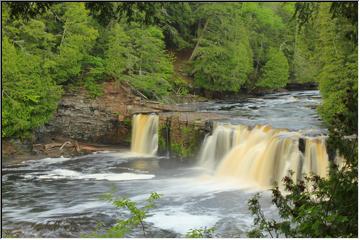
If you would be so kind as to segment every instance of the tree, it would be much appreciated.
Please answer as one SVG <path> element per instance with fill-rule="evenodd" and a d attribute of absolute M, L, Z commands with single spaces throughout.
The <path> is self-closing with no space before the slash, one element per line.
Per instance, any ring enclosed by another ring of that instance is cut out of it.
<path fill-rule="evenodd" d="M 339 17 L 332 20 L 330 12 L 330 4 L 325 4 L 320 6 L 319 13 L 316 24 L 319 30 L 319 35 L 317 53 L 320 69 L 318 77 L 319 79 L 321 94 L 323 98 L 323 103 L 319 109 L 322 117 L 328 124 L 331 124 L 336 115 L 349 112 L 345 104 L 345 100 L 350 93 L 357 93 L 357 77 L 357 45 L 350 39 L 348 39 L 347 34 L 351 28 L 356 27 L 345 18 L 341 18 Z"/>
<path fill-rule="evenodd" d="M 272 3 L 244 3 L 241 10 L 242 21 L 248 30 L 249 34 L 249 39 L 253 53 L 254 72 L 252 72 L 250 81 L 248 85 L 252 89 L 260 77 L 263 68 L 268 58 L 269 48 L 280 48 L 289 43 L 286 38 L 289 36 L 285 32 L 286 26 L 283 22 L 283 20 L 278 12 L 282 12 L 278 10 L 279 6 Z"/>
<path fill-rule="evenodd" d="M 316 46 L 315 56 L 319 66 L 320 91 L 323 97 L 323 103 L 319 109 L 321 116 L 329 128 L 329 136 L 327 140 L 327 150 L 330 160 L 329 177 L 321 178 L 317 176 L 305 176 L 303 181 L 295 182 L 289 177 L 284 178 L 285 192 L 280 191 L 277 186 L 272 189 L 273 197 L 272 201 L 279 210 L 280 220 L 267 219 L 262 211 L 258 200 L 260 196 L 256 195 L 249 201 L 249 208 L 254 217 L 255 228 L 250 232 L 248 236 L 257 237 L 269 236 L 274 237 L 282 236 L 289 237 L 358 237 L 358 130 L 357 55 L 357 47 L 352 38 L 347 37 L 347 33 L 352 32 L 351 28 L 355 28 L 357 23 L 348 17 L 355 14 L 344 14 L 342 10 L 337 13 L 331 12 L 330 4 L 324 2 L 320 5 L 313 6 L 317 11 L 310 11 L 305 14 L 315 14 L 317 20 L 313 20 L 319 35 Z M 307 19 L 316 19 L 315 16 L 301 16 L 300 21 Z M 341 156 L 345 161 L 341 164 L 337 161 L 336 156 Z M 346 9 L 346 13 L 357 10 Z M 305 23 L 302 27 L 308 27 Z"/>
<path fill-rule="evenodd" d="M 62 92 L 60 87 L 56 85 L 42 65 L 41 57 L 32 54 L 15 48 L 15 47 L 5 35 L 3 38 L 2 50 L 3 58 L 2 65 L 3 69 L 2 74 L 3 87 L 2 94 L 2 137 L 22 136 L 27 135 L 33 129 L 40 126 L 48 121 L 51 117 L 53 112 L 57 107 L 57 103 L 60 98 Z"/>
<path fill-rule="evenodd" d="M 288 82 L 289 68 L 288 62 L 286 58 L 282 52 L 278 50 L 274 49 L 270 49 L 269 51 L 268 58 L 268 62 L 267 60 L 265 67 L 264 65 L 262 76 L 260 80 L 257 84 L 258 86 L 266 88 L 280 88 L 286 86 L 287 82 Z"/>
<path fill-rule="evenodd" d="M 131 68 L 133 62 L 134 56 L 132 55 L 131 42 L 130 36 L 126 33 L 123 27 L 118 23 L 117 23 L 109 29 L 109 35 L 106 46 L 104 63 L 105 65 L 105 70 L 107 74 L 120 80 L 122 80 L 123 74 L 125 74 L 125 70 Z"/>
<path fill-rule="evenodd" d="M 293 69 L 294 73 L 293 73 L 296 81 L 301 83 L 308 82 L 318 82 L 317 76 L 320 70 L 319 62 L 317 61 L 317 57 L 315 51 L 318 37 L 318 33 L 314 26 L 310 25 L 311 24 L 307 24 L 303 27 L 301 32 L 296 32 L 296 40 L 294 48 Z"/>
<path fill-rule="evenodd" d="M 88 15 L 89 11 L 85 9 L 84 3 L 66 3 L 58 7 L 64 8 L 64 14 L 62 17 L 64 22 L 61 40 L 58 48 L 59 52 L 58 56 L 54 59 L 54 63 L 51 67 L 51 72 L 58 83 L 62 84 L 79 76 L 82 70 L 82 64 L 86 57 L 88 57 L 90 51 L 94 45 L 98 35 L 98 31 L 92 26 L 91 19 Z"/>
<path fill-rule="evenodd" d="M 223 5 L 215 4 L 204 4 L 198 8 L 198 12 L 202 17 L 204 24 L 198 35 L 197 43 L 190 58 L 193 62 L 193 72 L 196 86 L 209 90 L 216 91 L 231 91 L 236 92 L 245 84 L 252 69 L 252 53 L 249 42 L 248 33 L 246 29 L 241 24 L 239 12 L 239 4 L 228 4 Z"/>
<path fill-rule="evenodd" d="M 173 70 L 172 59 L 165 51 L 165 44 L 164 44 L 162 31 L 158 28 L 153 26 L 145 27 L 141 27 L 135 23 L 130 26 L 128 31 L 131 41 L 131 46 L 133 59 L 131 59 L 131 63 L 127 69 L 128 73 L 128 82 L 136 88 L 144 93 L 147 97 L 155 99 L 161 99 L 162 96 L 166 96 L 169 92 L 171 88 L 169 81 L 173 75 Z"/>

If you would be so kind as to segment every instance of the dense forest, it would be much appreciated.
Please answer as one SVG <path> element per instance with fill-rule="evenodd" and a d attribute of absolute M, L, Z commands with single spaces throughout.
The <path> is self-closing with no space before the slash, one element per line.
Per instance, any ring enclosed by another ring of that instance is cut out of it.
<path fill-rule="evenodd" d="M 329 122 L 333 115 L 345 108 L 335 99 L 343 96 L 348 90 L 357 89 L 356 73 L 357 45 L 354 38 L 353 16 L 342 17 L 341 11 L 335 16 L 331 4 L 318 4 L 310 7 L 313 17 L 312 21 L 302 22 L 295 19 L 307 5 L 303 6 L 299 3 L 227 3 L 223 4 L 203 3 L 61 3 L 4 3 L 2 9 L 3 39 L 3 128 L 2 137 L 21 136 L 46 122 L 56 108 L 64 88 L 71 86 L 86 88 L 93 97 L 101 95 L 100 82 L 114 80 L 126 83 L 135 88 L 148 98 L 166 101 L 168 94 L 186 94 L 194 88 L 220 92 L 237 92 L 241 90 L 251 91 L 257 88 L 266 88 L 275 89 L 283 87 L 290 82 L 318 82 L 325 101 L 321 111 L 324 120 Z M 184 71 L 180 72 L 175 70 L 174 63 L 177 52 L 190 51 Z M 348 76 L 340 82 L 336 76 Z M 329 96 L 339 86 L 341 90 Z"/>
<path fill-rule="evenodd" d="M 322 3 L 306 2 L 262 3 L 258 2 L 236 3 L 159 2 L 155 3 L 95 2 L 60 3 L 54 2 L 30 3 L 14 3 L 2 3 L 2 138 L 25 138 L 31 135 L 32 131 L 48 122 L 56 110 L 63 93 L 72 89 L 85 88 L 92 99 L 102 95 L 102 82 L 117 81 L 132 88 L 147 99 L 170 103 L 173 95 L 184 96 L 191 93 L 215 92 L 219 94 L 237 94 L 280 89 L 291 83 L 318 83 L 323 102 L 317 111 L 329 129 L 329 155 L 339 153 L 348 161 L 340 171 L 334 163 L 329 179 L 321 179 L 315 176 L 307 178 L 305 182 L 295 183 L 285 178 L 287 189 L 291 194 L 283 196 L 278 188 L 273 188 L 273 202 L 280 210 L 282 222 L 265 219 L 257 195 L 249 203 L 250 209 L 256 217 L 256 228 L 249 235 L 253 237 L 275 236 L 298 237 L 357 237 L 357 202 L 357 150 L 358 74 L 357 3 Z M 305 184 L 312 184 L 313 190 L 307 190 Z M 183 65 L 180 70 L 176 63 L 180 61 Z"/>

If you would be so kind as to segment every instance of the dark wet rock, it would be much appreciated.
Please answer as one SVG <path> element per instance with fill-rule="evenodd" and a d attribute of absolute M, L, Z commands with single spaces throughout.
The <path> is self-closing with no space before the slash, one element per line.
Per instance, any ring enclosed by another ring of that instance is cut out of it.
<path fill-rule="evenodd" d="M 308 83 L 288 83 L 286 87 L 286 89 L 291 90 L 317 90 L 318 88 L 318 83 L 314 82 L 310 82 Z"/>
<path fill-rule="evenodd" d="M 104 95 L 94 99 L 90 98 L 85 90 L 81 89 L 74 92 L 67 92 L 62 98 L 54 115 L 53 119 L 35 132 L 36 142 L 41 143 L 47 143 L 59 138 L 76 140 L 89 143 L 114 144 L 127 144 L 129 141 L 128 137 L 131 130 L 128 122 L 131 121 L 128 109 L 130 105 L 136 102 L 135 96 L 131 94 L 130 90 L 114 82 L 104 83 Z"/>
<path fill-rule="evenodd" d="M 304 138 L 300 138 L 299 140 L 299 144 L 298 147 L 299 145 L 299 150 L 303 153 L 305 153 L 305 139 Z"/>

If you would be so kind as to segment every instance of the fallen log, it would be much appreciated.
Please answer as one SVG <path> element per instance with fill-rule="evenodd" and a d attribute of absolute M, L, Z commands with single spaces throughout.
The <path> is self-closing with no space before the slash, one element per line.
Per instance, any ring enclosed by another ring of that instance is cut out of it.
<path fill-rule="evenodd" d="M 73 144 L 69 141 L 65 141 L 67 142 L 63 143 L 59 150 L 62 150 L 64 146 L 68 144 L 72 145 Z"/>

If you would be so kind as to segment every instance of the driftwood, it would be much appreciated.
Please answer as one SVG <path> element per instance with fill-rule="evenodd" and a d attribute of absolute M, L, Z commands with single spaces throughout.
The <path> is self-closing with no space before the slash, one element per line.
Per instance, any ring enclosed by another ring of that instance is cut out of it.
<path fill-rule="evenodd" d="M 59 150 L 62 150 L 64 146 L 68 144 L 72 145 L 73 144 L 69 141 L 68 141 L 64 143 L 63 143 Z"/>
<path fill-rule="evenodd" d="M 81 150 L 81 148 L 77 141 L 71 142 L 72 141 L 67 141 L 63 143 L 51 143 L 43 145 L 43 151 L 46 152 L 50 151 L 57 150 L 58 147 L 58 150 L 63 151 L 63 149 L 67 147 L 70 148 L 74 148 L 78 154 Z M 39 149 L 41 144 L 37 144 L 33 146 L 34 148 Z"/>
<path fill-rule="evenodd" d="M 76 140 L 74 144 L 75 146 L 75 150 L 79 153 L 81 150 L 81 148 L 77 141 Z"/>
<path fill-rule="evenodd" d="M 45 144 L 44 147 L 45 152 L 46 151 L 52 149 L 53 148 L 60 147 L 64 144 L 58 143 L 48 143 L 50 144 Z"/>
<path fill-rule="evenodd" d="M 73 140 L 69 141 L 66 141 L 62 143 L 57 142 L 53 143 L 43 144 L 33 144 L 33 151 L 39 154 L 45 154 L 51 157 L 55 157 L 62 156 L 63 154 L 72 156 L 75 155 L 85 154 L 101 150 L 107 149 L 106 147 L 102 146 L 83 144 L 79 144 L 77 140 Z"/>

